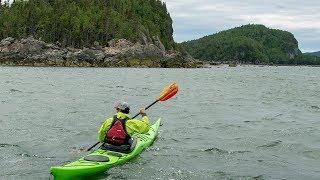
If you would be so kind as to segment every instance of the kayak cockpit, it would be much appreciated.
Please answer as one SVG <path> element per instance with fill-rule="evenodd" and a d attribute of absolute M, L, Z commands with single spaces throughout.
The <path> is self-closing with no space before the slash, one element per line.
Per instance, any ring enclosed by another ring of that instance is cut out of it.
<path fill-rule="evenodd" d="M 107 143 L 104 143 L 100 148 L 103 150 L 112 151 L 122 153 L 129 153 L 133 151 L 136 146 L 137 142 L 137 138 L 131 138 L 129 141 L 129 143 L 125 145 L 122 145 L 118 146 Z"/>

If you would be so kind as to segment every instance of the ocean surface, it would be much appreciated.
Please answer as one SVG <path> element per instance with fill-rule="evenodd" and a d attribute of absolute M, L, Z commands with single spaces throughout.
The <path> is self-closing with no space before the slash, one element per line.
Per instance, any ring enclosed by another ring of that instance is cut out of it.
<path fill-rule="evenodd" d="M 136 113 L 138 109 L 152 102 L 166 85 L 175 80 L 180 86 L 180 92 L 175 98 L 167 102 L 157 104 L 147 112 L 152 122 L 161 117 L 163 124 L 159 136 L 154 145 L 145 151 L 138 157 L 125 165 L 113 168 L 96 179 L 156 179 L 160 180 L 201 179 L 320 179 L 320 67 L 275 67 L 239 66 L 234 68 L 226 67 L 214 67 L 210 69 L 131 69 L 93 68 L 43 68 L 21 67 L 0 67 L 0 179 L 50 179 L 49 167 L 62 164 L 78 159 L 87 153 L 83 150 L 96 142 L 97 132 L 104 119 L 114 114 L 113 104 L 120 99 L 131 103 L 132 114 Z"/>

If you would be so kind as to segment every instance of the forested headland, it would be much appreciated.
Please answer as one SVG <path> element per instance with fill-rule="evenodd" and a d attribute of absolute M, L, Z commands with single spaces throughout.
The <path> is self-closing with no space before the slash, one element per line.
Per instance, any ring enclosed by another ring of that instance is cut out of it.
<path fill-rule="evenodd" d="M 142 40 L 141 33 L 145 34 L 149 39 L 154 36 L 158 36 L 166 49 L 171 49 L 174 45 L 173 37 L 172 20 L 166 8 L 166 4 L 158 0 L 78 0 L 32 0 L 26 1 L 20 0 L 15 0 L 11 5 L 5 4 L 0 6 L 0 40 L 8 37 L 19 38 L 24 38 L 30 36 L 40 39 L 48 43 L 54 43 L 58 42 L 65 46 L 81 47 L 86 46 L 91 46 L 96 41 L 105 46 L 110 40 L 123 38 L 135 42 Z"/>
<path fill-rule="evenodd" d="M 224 31 L 198 39 L 181 43 L 182 46 L 194 57 L 204 61 L 210 61 L 245 64 L 260 64 L 307 65 L 316 65 L 320 64 L 320 58 L 303 55 L 299 49 L 297 41 L 292 33 L 281 30 L 268 28 L 263 25 L 250 24 Z"/>
<path fill-rule="evenodd" d="M 0 43 L 0 64 L 9 65 L 38 66 L 75 66 L 130 67 L 197 67 L 198 62 L 187 54 L 176 51 L 176 45 L 173 39 L 173 35 L 172 20 L 164 2 L 157 0 L 62 0 L 16 0 L 11 4 L 5 3 L 0 6 Z"/>

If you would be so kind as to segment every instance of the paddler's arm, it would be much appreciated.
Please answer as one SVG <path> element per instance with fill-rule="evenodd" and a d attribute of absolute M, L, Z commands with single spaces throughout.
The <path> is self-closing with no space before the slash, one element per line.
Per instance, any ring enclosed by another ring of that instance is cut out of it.
<path fill-rule="evenodd" d="M 142 110 L 141 108 L 140 113 L 142 115 L 142 119 L 141 120 L 133 119 L 127 121 L 126 126 L 127 131 L 130 136 L 131 136 L 136 133 L 146 133 L 148 132 L 150 127 L 149 123 L 149 119 L 146 114 L 143 108 Z"/>
<path fill-rule="evenodd" d="M 110 118 L 106 120 L 105 121 L 100 128 L 98 135 L 98 138 L 99 142 L 103 143 L 105 139 L 106 133 L 110 128 L 113 121 L 113 118 Z"/>

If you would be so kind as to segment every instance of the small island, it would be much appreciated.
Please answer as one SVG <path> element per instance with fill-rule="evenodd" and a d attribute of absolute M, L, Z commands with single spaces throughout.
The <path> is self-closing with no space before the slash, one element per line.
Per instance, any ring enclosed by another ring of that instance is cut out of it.
<path fill-rule="evenodd" d="M 0 65 L 15 66 L 64 66 L 87 67 L 179 67 L 193 68 L 201 66 L 202 63 L 194 59 L 186 53 L 177 51 L 177 46 L 173 39 L 173 34 L 172 21 L 165 4 L 158 0 L 149 0 L 151 1 L 137 0 L 133 1 L 129 0 L 117 1 L 119 0 L 109 0 L 87 1 L 83 0 L 75 1 L 66 1 L 62 0 L 52 1 L 39 0 L 41 1 L 29 0 L 31 1 L 15 1 L 11 4 L 0 4 Z"/>
<path fill-rule="evenodd" d="M 215 64 L 223 63 L 230 64 L 253 64 L 276 65 L 320 65 L 320 58 L 312 55 L 302 54 L 298 46 L 298 42 L 292 33 L 286 31 L 275 29 L 270 29 L 263 25 L 250 24 L 224 31 L 198 39 L 181 43 L 181 46 L 194 57 L 203 61 Z"/>

